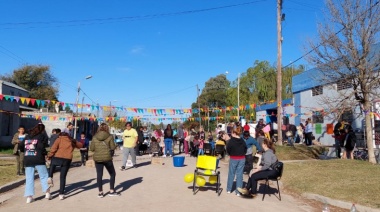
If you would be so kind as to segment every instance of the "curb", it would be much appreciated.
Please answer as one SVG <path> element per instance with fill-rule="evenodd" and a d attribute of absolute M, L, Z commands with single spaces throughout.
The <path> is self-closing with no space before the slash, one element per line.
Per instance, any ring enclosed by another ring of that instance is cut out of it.
<path fill-rule="evenodd" d="M 309 193 L 306 193 L 302 194 L 302 196 L 308 199 L 310 199 L 314 200 L 341 208 L 347 209 L 350 210 L 352 206 L 352 203 L 346 202 L 339 200 L 332 199 L 321 195 Z M 376 209 L 361 205 L 355 203 L 355 206 L 358 211 L 373 212 L 380 212 L 380 209 Z"/>
<path fill-rule="evenodd" d="M 25 184 L 26 179 L 21 179 L 13 182 L 11 182 L 0 187 L 0 194 L 1 194 L 14 189 L 20 186 Z M 39 178 L 39 175 L 37 174 L 36 173 L 34 178 L 35 180 Z"/>

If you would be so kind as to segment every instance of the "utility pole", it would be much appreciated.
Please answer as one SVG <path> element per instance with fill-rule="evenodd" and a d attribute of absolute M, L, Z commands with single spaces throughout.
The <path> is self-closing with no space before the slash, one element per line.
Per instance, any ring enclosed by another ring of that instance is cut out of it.
<path fill-rule="evenodd" d="M 278 133 L 278 137 L 277 141 L 279 145 L 282 145 L 282 94 L 282 64 L 281 60 L 282 56 L 282 30 L 281 26 L 282 18 L 282 0 L 277 0 L 277 115 Z"/>
<path fill-rule="evenodd" d="M 201 119 L 200 105 L 199 98 L 199 89 L 198 84 L 196 85 L 197 89 L 197 96 L 198 108 L 199 120 L 200 128 L 202 126 Z"/>
<path fill-rule="evenodd" d="M 238 105 L 237 111 L 238 121 L 240 121 L 240 110 L 239 112 L 240 108 L 240 73 L 238 73 L 238 86 L 237 91 Z"/>

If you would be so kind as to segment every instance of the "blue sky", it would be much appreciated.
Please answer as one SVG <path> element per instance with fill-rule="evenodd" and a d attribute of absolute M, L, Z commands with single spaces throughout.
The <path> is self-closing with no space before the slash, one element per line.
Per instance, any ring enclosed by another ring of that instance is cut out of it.
<path fill-rule="evenodd" d="M 26 63 L 49 65 L 60 83 L 59 101 L 75 103 L 76 97 L 76 86 L 80 80 L 83 91 L 87 94 L 83 102 L 91 104 L 110 105 L 130 107 L 167 108 L 189 108 L 196 98 L 196 83 L 202 88 L 209 78 L 229 71 L 228 80 L 235 80 L 239 72 L 244 72 L 257 60 L 267 60 L 275 64 L 277 55 L 276 10 L 276 0 L 259 1 L 249 0 L 141 0 L 137 1 L 125 0 L 78 0 L 62 1 L 42 0 L 38 1 L 2 0 L 0 4 L 0 74 L 9 73 Z M 284 11 L 286 19 L 283 23 L 283 64 L 285 65 L 301 56 L 306 39 L 316 37 L 316 21 L 322 19 L 323 1 L 305 0 L 284 0 Z M 171 15 L 162 15 L 213 8 L 245 3 L 254 2 L 245 5 L 205 11 Z M 86 75 L 93 75 L 91 79 L 85 80 Z M 307 64 L 303 59 L 296 64 Z"/>

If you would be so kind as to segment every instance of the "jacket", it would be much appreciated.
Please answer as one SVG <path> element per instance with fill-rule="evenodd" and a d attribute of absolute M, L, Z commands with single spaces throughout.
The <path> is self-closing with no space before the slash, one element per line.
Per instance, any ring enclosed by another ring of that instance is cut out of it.
<path fill-rule="evenodd" d="M 272 164 L 273 164 L 278 160 L 276 156 L 271 149 L 269 149 L 263 153 L 262 158 L 261 164 L 262 168 L 261 170 L 267 170 L 267 169 L 271 170 L 271 168 L 270 168 Z"/>
<path fill-rule="evenodd" d="M 168 138 L 173 139 L 173 130 L 169 129 L 171 130 L 168 129 L 165 129 L 164 132 L 164 139 Z"/>
<path fill-rule="evenodd" d="M 59 136 L 58 134 L 52 134 L 50 138 L 49 139 L 49 144 L 51 148 L 54 144 L 54 143 Z"/>
<path fill-rule="evenodd" d="M 47 152 L 45 148 L 48 147 L 47 137 L 46 134 L 43 133 L 33 136 L 28 135 L 26 136 L 24 142 L 19 143 L 20 151 L 24 152 L 25 156 L 24 159 L 24 163 L 25 167 L 33 167 L 37 165 L 45 165 L 45 157 L 47 154 Z"/>
<path fill-rule="evenodd" d="M 73 156 L 73 152 L 74 148 L 80 148 L 83 146 L 82 143 L 78 142 L 67 136 L 59 136 L 55 141 L 48 155 L 48 158 L 53 158 L 51 157 L 67 159 L 72 160 Z"/>
<path fill-rule="evenodd" d="M 16 132 L 18 133 L 14 133 L 16 134 L 14 135 L 11 143 L 12 143 L 13 146 L 14 144 L 13 153 L 13 154 L 17 154 L 19 149 L 21 153 L 22 152 L 24 152 L 20 150 L 19 145 L 19 141 L 20 143 L 19 138 L 19 132 Z M 25 136 L 28 134 L 24 134 Z"/>
<path fill-rule="evenodd" d="M 227 153 L 231 156 L 245 156 L 247 150 L 247 146 L 244 140 L 240 138 L 230 137 L 232 138 L 228 141 L 226 149 L 227 149 Z"/>
<path fill-rule="evenodd" d="M 111 158 L 110 150 L 115 150 L 116 146 L 112 135 L 104 131 L 98 131 L 94 136 L 90 144 L 90 151 L 94 152 L 93 156 L 93 160 L 96 162 L 103 162 L 112 161 L 112 156 Z"/>
<path fill-rule="evenodd" d="M 247 155 L 256 154 L 256 153 L 257 152 L 261 152 L 262 150 L 261 146 L 259 144 L 253 137 L 249 136 L 246 140 L 243 136 L 242 139 L 246 142 L 247 148 L 246 156 Z M 255 146 L 256 147 L 256 152 L 253 153 L 252 146 Z"/>

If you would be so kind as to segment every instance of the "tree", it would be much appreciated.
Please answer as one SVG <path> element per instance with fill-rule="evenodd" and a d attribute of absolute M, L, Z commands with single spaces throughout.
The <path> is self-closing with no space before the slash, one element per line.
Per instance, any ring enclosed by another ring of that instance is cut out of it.
<path fill-rule="evenodd" d="M 27 65 L 15 70 L 14 70 L 12 74 L 4 75 L 0 76 L 0 79 L 13 83 L 29 91 L 31 99 L 32 98 L 46 100 L 57 100 L 58 94 L 58 82 L 51 72 L 49 66 L 39 65 Z"/>
<path fill-rule="evenodd" d="M 380 62 L 379 44 L 375 44 L 379 41 L 380 23 L 380 6 L 378 1 L 346 0 L 339 1 L 327 0 L 327 7 L 326 20 L 319 24 L 317 41 L 309 41 L 308 45 L 310 49 L 315 50 L 308 56 L 308 61 L 316 67 L 317 71 L 316 76 L 326 84 L 330 84 L 338 82 L 348 85 L 353 89 L 345 89 L 330 97 L 325 97 L 321 101 L 329 106 L 329 111 L 334 111 L 340 116 L 339 111 L 349 110 L 353 111 L 358 105 L 364 110 L 366 138 L 369 156 L 369 162 L 376 163 L 373 146 L 373 137 L 370 112 L 373 100 L 379 97 L 379 92 L 380 74 L 379 70 Z"/>

